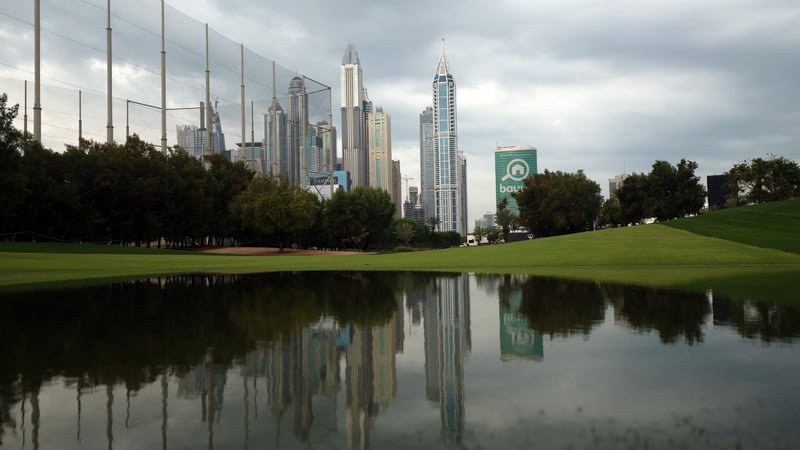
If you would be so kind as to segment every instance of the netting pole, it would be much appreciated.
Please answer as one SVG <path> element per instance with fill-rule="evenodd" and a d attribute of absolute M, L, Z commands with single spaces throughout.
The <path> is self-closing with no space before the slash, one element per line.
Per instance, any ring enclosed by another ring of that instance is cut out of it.
<path fill-rule="evenodd" d="M 40 0 L 35 0 L 34 5 L 34 20 L 35 56 L 34 54 L 35 62 L 34 99 L 34 139 L 41 142 L 41 77 L 40 32 Z"/>
<path fill-rule="evenodd" d="M 241 69 L 241 137 L 242 137 L 239 155 L 239 160 L 244 160 L 246 154 L 246 123 L 245 100 L 245 85 L 244 62 L 244 46 L 242 43 L 240 47 Z"/>
<path fill-rule="evenodd" d="M 80 89 L 78 92 L 79 119 L 78 120 L 78 146 L 79 150 L 81 148 L 82 134 L 82 92 Z"/>
<path fill-rule="evenodd" d="M 165 39 L 165 2 L 162 0 L 161 3 L 161 126 L 162 132 L 161 141 L 162 153 L 166 154 L 167 150 L 166 112 L 166 62 Z"/>
<path fill-rule="evenodd" d="M 213 153 L 212 130 L 212 109 L 210 101 L 210 80 L 209 57 L 209 48 L 208 25 L 206 22 L 205 27 L 205 63 L 206 67 L 205 74 L 205 94 L 206 106 L 205 104 L 206 112 L 205 122 L 206 130 L 206 147 L 204 153 L 206 155 L 210 155 Z M 210 168 L 210 164 L 208 160 L 205 161 L 206 168 Z"/>
<path fill-rule="evenodd" d="M 27 104 L 27 98 L 28 100 L 27 93 L 27 80 L 24 80 L 24 121 L 24 135 L 28 135 L 28 125 Z"/>
<path fill-rule="evenodd" d="M 112 77 L 112 39 L 111 16 L 111 0 L 107 0 L 107 26 L 106 30 L 107 44 L 107 121 L 107 143 L 114 143 L 113 115 Z"/>

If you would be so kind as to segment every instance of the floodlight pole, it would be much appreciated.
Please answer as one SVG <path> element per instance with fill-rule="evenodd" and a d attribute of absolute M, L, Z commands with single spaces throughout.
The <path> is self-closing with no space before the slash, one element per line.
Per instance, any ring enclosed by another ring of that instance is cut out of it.
<path fill-rule="evenodd" d="M 111 0 L 107 0 L 107 26 L 106 30 L 107 44 L 107 121 L 107 143 L 110 144 L 114 142 L 113 117 L 112 75 L 112 39 L 111 16 Z"/>

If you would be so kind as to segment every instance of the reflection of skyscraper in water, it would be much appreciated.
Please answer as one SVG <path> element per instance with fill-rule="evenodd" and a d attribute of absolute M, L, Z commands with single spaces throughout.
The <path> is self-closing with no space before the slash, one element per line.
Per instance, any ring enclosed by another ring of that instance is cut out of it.
<path fill-rule="evenodd" d="M 290 408 L 292 409 L 292 424 L 295 437 L 302 442 L 308 442 L 311 437 L 314 423 L 319 422 L 336 423 L 335 419 L 326 418 L 326 414 L 335 414 L 335 410 L 313 412 L 312 407 L 312 399 L 314 395 L 323 394 L 335 396 L 339 385 L 339 360 L 336 345 L 336 328 L 329 323 L 319 327 L 298 329 L 287 336 L 265 344 L 262 352 L 267 383 L 268 406 L 275 419 L 278 440 L 283 417 Z"/>
<path fill-rule="evenodd" d="M 426 398 L 439 403 L 443 437 L 460 442 L 465 422 L 464 411 L 464 361 L 471 349 L 470 314 L 468 276 L 461 275 L 456 277 L 440 277 L 424 308 L 426 383 Z"/>
<path fill-rule="evenodd" d="M 221 419 L 225 385 L 227 381 L 228 366 L 214 363 L 210 348 L 205 357 L 205 363 L 190 368 L 188 372 L 179 377 L 178 384 L 178 398 L 193 399 L 200 395 L 201 400 L 202 420 L 208 423 L 208 431 L 209 447 L 213 446 L 214 424 Z"/>
<path fill-rule="evenodd" d="M 397 388 L 396 373 L 396 353 L 402 350 L 402 342 L 404 338 L 402 310 L 399 303 L 389 323 L 366 328 L 359 326 L 352 327 L 346 355 L 347 367 L 346 375 L 347 387 L 347 423 L 348 445 L 350 449 L 365 449 L 369 447 L 369 434 L 378 415 L 381 406 L 387 408 L 396 397 Z"/>

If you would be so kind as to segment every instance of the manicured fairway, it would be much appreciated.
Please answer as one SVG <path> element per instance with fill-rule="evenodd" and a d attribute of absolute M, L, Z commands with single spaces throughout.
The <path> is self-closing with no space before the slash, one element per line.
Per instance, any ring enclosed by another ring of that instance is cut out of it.
<path fill-rule="evenodd" d="M 729 219 L 730 212 L 724 211 L 686 220 L 676 226 L 657 224 L 591 232 L 510 244 L 418 252 L 352 256 L 330 255 L 304 256 L 235 256 L 202 254 L 190 252 L 86 245 L 12 243 L 0 244 L 0 288 L 30 288 L 55 283 L 89 281 L 196 272 L 227 273 L 307 270 L 350 270 L 431 271 L 533 274 L 698 290 L 707 289 L 755 298 L 765 295 L 779 300 L 792 302 L 800 288 L 800 252 L 795 252 L 794 230 L 800 230 L 800 200 L 760 206 L 739 215 L 736 228 L 719 224 Z M 757 246 L 751 236 L 762 231 L 773 236 L 761 239 L 765 244 Z M 706 236 L 685 229 L 700 229 L 725 238 Z M 780 224 L 778 228 L 765 226 L 763 220 Z"/>

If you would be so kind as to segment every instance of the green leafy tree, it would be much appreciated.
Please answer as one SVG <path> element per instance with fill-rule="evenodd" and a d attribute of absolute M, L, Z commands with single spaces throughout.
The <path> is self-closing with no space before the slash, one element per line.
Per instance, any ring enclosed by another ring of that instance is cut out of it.
<path fill-rule="evenodd" d="M 372 242 L 380 239 L 385 233 L 392 221 L 395 209 L 391 197 L 385 190 L 359 186 L 349 192 L 337 191 L 326 205 L 326 224 L 335 238 L 345 246 L 351 246 L 366 250 Z"/>
<path fill-rule="evenodd" d="M 588 179 L 582 171 L 575 173 L 551 172 L 545 169 L 545 172 L 525 179 L 523 189 L 514 194 L 520 209 L 520 221 L 538 237 L 543 237 L 591 230 L 599 212 L 602 201 L 600 194 L 600 186 L 595 182 Z"/>
<path fill-rule="evenodd" d="M 279 251 L 283 253 L 285 244 L 296 234 L 312 226 L 319 206 L 313 194 L 289 183 L 285 177 L 258 176 L 251 181 L 246 190 L 239 194 L 231 204 L 231 211 L 238 215 L 243 225 L 249 228 L 261 236 L 274 239 L 279 243 Z"/>
<path fill-rule="evenodd" d="M 622 221 L 624 224 L 639 223 L 644 219 L 651 217 L 661 221 L 679 218 L 698 213 L 702 210 L 705 202 L 706 192 L 695 172 L 698 166 L 695 162 L 683 159 L 675 166 L 666 161 L 655 161 L 649 174 L 633 174 L 627 177 L 616 195 L 620 205 Z"/>
<path fill-rule="evenodd" d="M 649 195 L 648 199 L 650 206 L 650 214 L 658 220 L 662 221 L 684 217 L 691 214 L 698 214 L 704 205 L 706 193 L 698 178 L 694 173 L 697 167 L 697 163 L 683 159 L 675 166 L 666 161 L 655 161 L 646 183 Z"/>
<path fill-rule="evenodd" d="M 12 124 L 18 113 L 18 105 L 7 107 L 7 95 L 3 93 L 0 97 L 0 206 L 0 232 L 23 231 L 17 229 L 18 207 L 21 203 L 26 190 L 26 182 L 25 175 L 21 170 L 21 161 L 20 146 L 23 135 Z"/>
<path fill-rule="evenodd" d="M 750 161 L 737 164 L 724 174 L 726 179 L 727 203 L 732 206 L 776 201 L 800 197 L 800 167 L 796 162 L 783 157 L 777 157 L 771 154 L 768 159 L 756 158 Z"/>
<path fill-rule="evenodd" d="M 604 201 L 598 217 L 598 226 L 615 227 L 619 226 L 623 223 L 622 212 L 619 201 L 616 195 L 612 195 L 610 198 Z"/>
<path fill-rule="evenodd" d="M 214 154 L 204 157 L 209 164 L 209 168 L 206 172 L 204 189 L 209 207 L 208 216 L 208 230 L 214 245 L 224 245 L 225 238 L 235 235 L 241 226 L 237 216 L 230 211 L 229 205 L 237 195 L 246 189 L 255 174 L 242 162 L 232 163 L 220 154 Z"/>
<path fill-rule="evenodd" d="M 624 225 L 641 223 L 646 217 L 651 217 L 651 213 L 649 201 L 649 190 L 648 186 L 647 175 L 640 173 L 635 173 L 628 176 L 621 187 L 617 190 L 616 195 L 620 205 L 621 223 Z"/>

